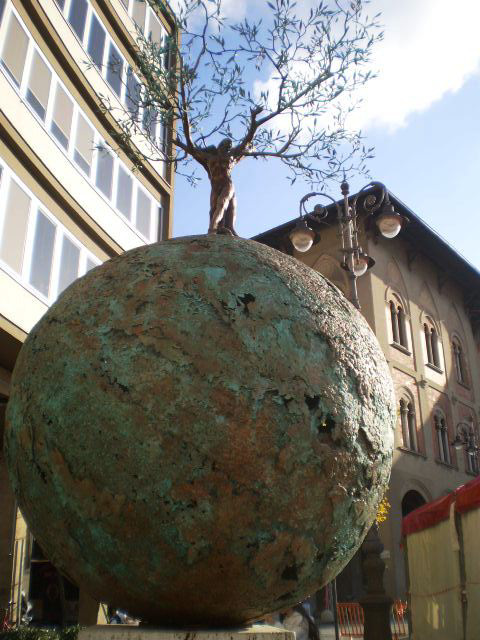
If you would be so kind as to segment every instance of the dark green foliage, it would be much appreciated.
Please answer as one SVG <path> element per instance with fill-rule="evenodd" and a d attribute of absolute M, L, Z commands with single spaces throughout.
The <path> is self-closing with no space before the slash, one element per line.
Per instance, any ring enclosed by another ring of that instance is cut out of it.
<path fill-rule="evenodd" d="M 78 634 L 80 627 L 77 625 L 63 628 L 64 629 L 45 628 L 30 626 L 22 626 L 6 631 L 0 632 L 0 640 L 77 640 Z"/>

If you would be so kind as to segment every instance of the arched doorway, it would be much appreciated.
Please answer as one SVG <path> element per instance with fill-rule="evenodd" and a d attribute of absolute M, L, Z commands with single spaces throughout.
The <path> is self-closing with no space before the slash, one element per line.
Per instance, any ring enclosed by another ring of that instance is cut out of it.
<path fill-rule="evenodd" d="M 402 510 L 402 517 L 404 517 L 412 511 L 425 504 L 426 504 L 426 500 L 423 497 L 418 491 L 414 490 L 407 491 L 402 500 L 401 506 Z"/>

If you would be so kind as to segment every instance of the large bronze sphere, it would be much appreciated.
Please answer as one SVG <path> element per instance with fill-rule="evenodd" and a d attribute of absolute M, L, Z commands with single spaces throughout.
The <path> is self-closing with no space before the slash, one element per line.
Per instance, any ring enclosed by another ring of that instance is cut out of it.
<path fill-rule="evenodd" d="M 99 600 L 119 606 L 151 623 L 186 626 L 196 624 L 215 626 L 242 623 L 296 603 L 332 579 L 352 557 L 371 524 L 388 481 L 391 464 L 395 407 L 391 377 L 383 353 L 364 319 L 331 283 L 294 259 L 255 242 L 224 236 L 182 238 L 132 250 L 99 266 L 68 288 L 32 331 L 18 356 L 7 413 L 6 450 L 11 477 L 20 505 L 33 534 L 54 564 Z"/>

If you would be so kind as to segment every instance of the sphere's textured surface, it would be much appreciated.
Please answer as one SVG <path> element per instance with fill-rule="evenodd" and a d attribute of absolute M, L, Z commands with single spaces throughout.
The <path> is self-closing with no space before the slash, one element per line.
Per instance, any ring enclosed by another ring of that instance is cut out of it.
<path fill-rule="evenodd" d="M 355 552 L 372 521 L 390 474 L 395 408 L 391 376 L 378 342 L 362 317 L 327 280 L 292 258 L 251 241 L 223 236 L 183 238 L 135 249 L 96 268 L 69 288 L 30 333 L 18 359 L 7 413 L 6 450 L 12 480 L 21 507 L 35 536 L 54 563 L 98 599 L 120 606 L 155 624 L 239 624 L 298 602 L 337 574 Z"/>

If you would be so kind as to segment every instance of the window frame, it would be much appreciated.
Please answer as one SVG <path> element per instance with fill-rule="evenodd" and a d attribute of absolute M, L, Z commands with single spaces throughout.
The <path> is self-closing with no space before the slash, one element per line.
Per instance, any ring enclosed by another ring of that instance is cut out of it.
<path fill-rule="evenodd" d="M 61 295 L 74 281 L 86 273 L 86 270 L 80 274 L 82 265 L 82 256 L 84 252 L 84 247 L 75 237 L 63 233 L 59 242 L 60 246 L 58 249 L 58 266 L 56 282 L 56 288 L 57 296 Z M 61 276 L 62 271 L 61 271 L 64 241 L 66 240 L 79 250 L 79 256 L 77 272 L 77 276 L 60 290 Z M 89 256 L 84 256 L 83 265 L 86 268 L 87 261 Z"/>
<path fill-rule="evenodd" d="M 469 369 L 463 346 L 463 341 L 459 338 L 457 334 L 453 334 L 450 343 L 453 358 L 453 366 L 455 373 L 457 383 L 467 388 L 470 388 L 470 382 Z"/>
<path fill-rule="evenodd" d="M 87 0 L 88 7 L 85 30 L 82 38 L 80 38 L 68 20 L 72 0 L 66 0 L 63 9 L 57 4 L 58 9 L 95 67 L 116 97 L 128 111 L 127 86 L 127 70 L 131 65 L 123 53 L 119 45 L 111 36 L 109 31 L 101 17 L 91 4 L 90 0 Z M 100 71 L 88 51 L 88 43 L 93 20 L 93 15 L 106 32 L 103 61 L 103 66 Z M 115 48 L 122 64 L 120 94 L 117 93 L 107 78 L 109 70 L 108 58 L 111 45 Z M 151 30 L 150 23 L 152 19 L 157 20 L 160 26 L 160 42 L 158 46 L 163 47 L 169 35 L 168 31 L 159 16 L 145 0 L 145 25 L 142 31 L 147 37 Z M 133 16 L 134 0 L 127 0 L 126 4 L 122 3 L 135 28 L 137 28 Z M 170 57 L 167 51 L 162 58 L 162 66 L 166 69 L 170 63 Z M 160 138 L 157 134 L 153 140 L 149 140 L 162 151 Z M 139 107 L 138 123 L 143 123 L 143 108 Z"/>
<path fill-rule="evenodd" d="M 61 82 L 56 81 L 55 90 L 52 92 L 53 96 L 50 116 L 49 120 L 50 124 L 49 123 L 48 133 L 52 135 L 55 141 L 60 145 L 64 152 L 68 155 L 71 146 L 74 142 L 72 143 L 76 112 L 76 103 L 66 90 Z M 54 125 L 59 130 L 61 135 L 65 135 L 63 131 L 54 120 L 54 114 L 57 95 L 58 90 L 62 91 L 66 97 L 70 102 L 72 106 L 71 112 L 70 129 L 68 137 L 65 136 L 67 142 L 66 147 L 53 131 L 52 126 Z"/>
<path fill-rule="evenodd" d="M 390 321 L 390 329 L 392 337 L 392 346 L 399 347 L 404 351 L 411 355 L 409 332 L 409 322 L 404 303 L 396 293 L 392 293 L 388 298 L 388 305 Z"/>
<path fill-rule="evenodd" d="M 102 22 L 94 11 L 92 11 L 89 19 L 88 30 L 88 39 L 85 40 L 86 52 L 94 65 L 102 76 L 103 77 L 104 70 L 106 62 L 107 53 L 108 49 L 108 32 Z M 103 49 L 102 58 L 99 67 L 89 50 L 90 46 L 90 36 L 92 35 L 92 31 L 94 20 L 95 20 L 103 31 L 104 35 Z"/>
<path fill-rule="evenodd" d="M 425 348 L 426 358 L 425 365 L 440 373 L 444 372 L 443 366 L 444 359 L 442 355 L 442 346 L 439 331 L 436 324 L 431 317 L 432 316 L 425 315 L 422 324 L 422 337 Z"/>
<path fill-rule="evenodd" d="M 73 244 L 80 248 L 80 255 L 78 277 L 85 275 L 88 260 L 97 266 L 101 264 L 101 260 L 81 243 L 31 190 L 2 158 L 0 164 L 1 171 L 0 190 L 0 239 L 3 238 L 5 213 L 7 201 L 5 196 L 8 190 L 11 180 L 14 180 L 30 199 L 30 207 L 25 237 L 24 250 L 21 272 L 17 273 L 14 269 L 0 258 L 0 268 L 25 289 L 46 305 L 52 304 L 61 293 L 58 292 L 60 273 L 61 248 L 64 236 Z M 49 292 L 48 297 L 30 283 L 35 232 L 39 211 L 56 227 L 51 267 Z"/>
<path fill-rule="evenodd" d="M 2 35 L 0 53 L 0 66 L 4 71 L 6 73 L 9 80 L 15 87 L 17 91 L 22 91 L 25 81 L 26 75 L 25 71 L 27 67 L 30 68 L 29 61 L 30 40 L 31 40 L 29 32 L 17 11 L 13 11 L 11 0 L 5 5 L 1 26 L 0 24 L 0 32 Z M 12 17 L 18 22 L 22 31 L 26 34 L 27 40 L 27 44 L 24 62 L 20 80 L 19 83 L 3 59 L 4 51 L 6 46 L 8 31 Z"/>
<path fill-rule="evenodd" d="M 114 163 L 112 189 L 112 194 L 109 199 L 95 184 L 95 179 L 97 168 L 97 145 L 103 145 L 110 148 L 90 119 L 80 107 L 74 97 L 62 81 L 49 61 L 40 49 L 11 0 L 7 0 L 4 14 L 0 29 L 0 45 L 3 52 L 4 39 L 11 15 L 14 15 L 27 37 L 27 50 L 20 88 L 13 80 L 10 73 L 2 67 L 0 73 L 2 73 L 28 109 L 50 138 L 68 159 L 78 172 L 111 208 L 128 226 L 143 243 L 155 242 L 158 237 L 155 233 L 155 227 L 151 225 L 151 235 L 148 239 L 116 207 L 116 177 L 119 165 L 132 177 L 135 192 L 141 182 L 120 159 L 117 154 L 113 153 Z M 33 57 L 36 52 L 46 65 L 51 74 L 51 79 L 45 119 L 41 118 L 26 98 L 26 89 L 31 70 Z M 52 131 L 53 114 L 56 92 L 58 85 L 73 105 L 71 129 L 66 149 Z M 86 174 L 74 159 L 76 134 L 79 115 L 92 128 L 94 145 L 90 175 Z M 142 186 L 153 204 L 158 199 Z M 63 13 L 69 11 L 70 0 L 66 1 Z M 88 29 L 84 35 L 88 39 Z"/>
<path fill-rule="evenodd" d="M 68 0 L 65 4 L 64 10 L 64 14 L 67 22 L 76 36 L 80 41 L 84 41 L 89 25 L 89 15 L 91 8 L 89 0 Z M 83 29 L 82 36 L 78 33 L 73 25 L 70 21 L 70 13 L 73 5 L 75 1 L 83 2 L 86 8 L 85 15 L 85 20 L 83 25 Z"/>
<path fill-rule="evenodd" d="M 471 454 L 465 451 L 465 455 L 467 460 L 466 469 L 467 473 L 477 476 L 480 474 L 480 468 L 478 458 L 476 454 Z"/>
<path fill-rule="evenodd" d="M 0 262 L 7 268 L 9 273 L 14 274 L 15 279 L 22 277 L 25 263 L 25 257 L 27 253 L 27 246 L 29 229 L 31 221 L 33 204 L 32 199 L 28 191 L 24 189 L 23 183 L 15 177 L 13 180 L 17 186 L 26 196 L 30 202 L 26 217 L 22 251 L 19 271 L 0 256 Z M 9 204 L 12 179 L 9 175 L 4 164 L 0 164 L 2 170 L 1 174 L 0 191 L 0 247 L 2 246 L 4 234 L 6 233 L 5 226 L 7 218 L 7 204 Z M 18 207 L 15 214 L 18 216 Z"/>
<path fill-rule="evenodd" d="M 53 288 L 53 278 L 56 254 L 58 251 L 58 246 L 59 231 L 58 220 L 52 215 L 47 213 L 44 207 L 38 202 L 33 215 L 35 221 L 32 225 L 32 245 L 29 256 L 30 263 L 27 275 L 29 284 L 47 300 L 51 299 L 51 292 Z M 34 264 L 33 261 L 36 256 L 36 251 L 37 247 L 41 247 L 43 243 L 37 244 L 36 239 L 37 233 L 37 229 L 41 221 L 42 217 L 53 227 L 53 238 L 48 277 L 47 290 L 47 294 L 32 281 L 32 277 L 39 272 L 33 268 Z"/>
<path fill-rule="evenodd" d="M 433 425 L 435 432 L 435 436 L 437 439 L 437 461 L 443 464 L 453 467 L 454 465 L 451 445 L 450 442 L 450 429 L 445 414 L 441 409 L 438 408 L 434 410 L 433 417 Z M 447 455 L 444 454 L 446 450 Z"/>
<path fill-rule="evenodd" d="M 419 454 L 420 453 L 418 433 L 417 432 L 416 408 L 412 397 L 406 395 L 402 395 L 399 401 L 400 423 L 402 434 L 402 448 L 411 452 Z"/>

